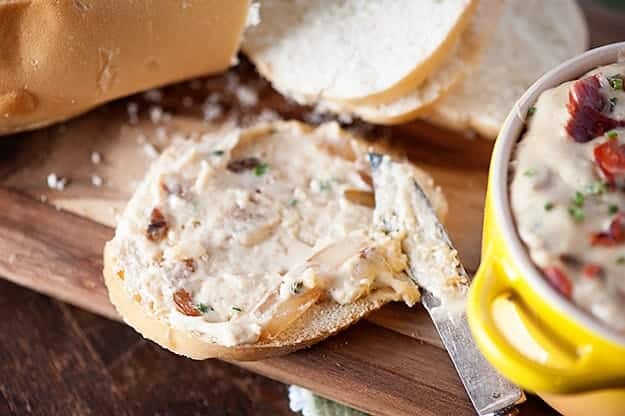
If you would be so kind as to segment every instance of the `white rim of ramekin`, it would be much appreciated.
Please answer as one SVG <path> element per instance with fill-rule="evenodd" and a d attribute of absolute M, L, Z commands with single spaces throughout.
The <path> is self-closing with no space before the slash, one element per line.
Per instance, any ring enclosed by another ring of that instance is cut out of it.
<path fill-rule="evenodd" d="M 533 263 L 518 235 L 512 216 L 509 199 L 509 188 L 508 184 L 509 164 L 513 150 L 523 130 L 528 109 L 535 103 L 542 92 L 579 77 L 597 67 L 614 63 L 625 58 L 625 42 L 620 42 L 590 50 L 565 62 L 547 73 L 534 83 L 517 102 L 508 116 L 501 130 L 494 149 L 491 170 L 493 177 L 492 195 L 496 220 L 510 251 L 513 262 L 520 270 L 523 276 L 540 296 L 562 313 L 571 318 L 577 323 L 604 338 L 625 347 L 625 335 L 607 326 L 582 309 L 560 295 L 551 287 Z"/>

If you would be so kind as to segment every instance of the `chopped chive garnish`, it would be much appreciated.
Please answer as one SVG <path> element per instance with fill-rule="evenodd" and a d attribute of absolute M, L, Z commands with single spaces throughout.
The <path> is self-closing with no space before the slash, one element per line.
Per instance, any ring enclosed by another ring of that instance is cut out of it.
<path fill-rule="evenodd" d="M 536 113 L 536 109 L 537 110 L 535 106 L 533 106 L 528 109 L 527 115 L 531 117 L 532 116 Z"/>
<path fill-rule="evenodd" d="M 611 139 L 615 139 L 618 138 L 618 132 L 615 130 L 611 130 L 607 132 L 606 131 L 606 136 Z"/>
<path fill-rule="evenodd" d="M 522 174 L 527 177 L 532 177 L 536 175 L 537 171 L 535 169 L 531 168 L 527 170 Z"/>
<path fill-rule="evenodd" d="M 621 256 L 616 259 L 616 263 L 621 265 L 625 264 L 625 256 Z"/>
<path fill-rule="evenodd" d="M 255 176 L 260 176 L 264 175 L 267 171 L 269 167 L 268 164 L 264 163 L 261 163 L 254 167 L 253 172 Z"/>
<path fill-rule="evenodd" d="M 242 312 L 242 309 L 238 307 L 233 306 L 232 309 L 233 310 L 238 312 Z"/>
<path fill-rule="evenodd" d="M 544 208 L 546 211 L 550 211 L 554 208 L 554 204 L 551 202 L 547 202 L 546 204 L 545 202 Z"/>
<path fill-rule="evenodd" d="M 578 191 L 576 191 L 572 199 L 572 203 L 577 207 L 582 207 L 584 206 L 585 198 L 584 194 Z"/>
<path fill-rule="evenodd" d="M 293 198 L 291 198 L 288 202 L 288 206 L 291 206 L 292 207 L 297 205 L 298 201 L 297 199 Z"/>
<path fill-rule="evenodd" d="M 212 152 L 212 155 L 215 156 L 220 156 L 224 155 L 224 151 L 222 150 L 216 150 Z"/>
<path fill-rule="evenodd" d="M 608 79 L 612 88 L 615 90 L 623 90 L 624 83 L 622 77 L 618 75 L 614 75 L 616 76 L 609 77 Z"/>
<path fill-rule="evenodd" d="M 569 214 L 576 223 L 580 223 L 584 221 L 585 219 L 585 215 L 584 211 L 580 208 L 576 206 L 570 206 L 568 210 Z"/>
<path fill-rule="evenodd" d="M 203 303 L 200 303 L 196 305 L 196 309 L 202 313 L 206 313 L 210 311 L 213 311 L 213 308 L 210 306 Z"/>
<path fill-rule="evenodd" d="M 611 204 L 610 206 L 609 204 L 608 210 L 609 214 L 615 214 L 619 212 L 619 207 L 617 205 Z"/>

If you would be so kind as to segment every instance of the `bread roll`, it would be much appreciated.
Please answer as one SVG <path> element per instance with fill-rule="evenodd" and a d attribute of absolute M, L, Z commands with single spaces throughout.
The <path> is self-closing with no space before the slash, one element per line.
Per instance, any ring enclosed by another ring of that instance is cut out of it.
<path fill-rule="evenodd" d="M 142 90 L 191 77 L 222 71 L 230 65 L 238 49 L 249 8 L 249 0 L 195 0 L 173 1 L 65 0 L 20 0 L 0 2 L 0 135 L 47 125 L 79 114 L 101 103 Z"/>

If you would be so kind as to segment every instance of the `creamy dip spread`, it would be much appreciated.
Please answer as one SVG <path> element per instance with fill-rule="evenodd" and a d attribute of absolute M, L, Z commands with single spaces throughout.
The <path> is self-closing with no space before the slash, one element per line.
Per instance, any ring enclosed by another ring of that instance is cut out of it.
<path fill-rule="evenodd" d="M 625 331 L 625 93 L 624 88 L 625 64 L 621 63 L 597 69 L 579 79 L 544 92 L 530 111 L 527 131 L 518 145 L 513 165 L 514 171 L 511 186 L 511 203 L 520 236 L 528 248 L 531 258 L 554 288 L 602 321 L 617 330 Z"/>
<path fill-rule="evenodd" d="M 154 164 L 126 208 L 110 246 L 115 255 L 116 272 L 128 294 L 145 307 L 146 312 L 176 328 L 192 332 L 203 340 L 229 346 L 254 342 L 276 335 L 318 300 L 327 299 L 344 304 L 378 292 L 411 305 L 420 299 L 418 289 L 406 275 L 407 259 L 401 248 L 402 235 L 388 235 L 372 226 L 372 188 L 366 156 L 353 141 L 341 134 L 336 124 L 325 125 L 313 131 L 302 130 L 298 124 L 283 123 L 215 137 L 197 142 L 184 142 L 174 145 Z"/>

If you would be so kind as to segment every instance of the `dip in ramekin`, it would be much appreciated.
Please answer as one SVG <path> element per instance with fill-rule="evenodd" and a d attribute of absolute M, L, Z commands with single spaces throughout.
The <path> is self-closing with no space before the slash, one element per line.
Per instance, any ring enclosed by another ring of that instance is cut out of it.
<path fill-rule="evenodd" d="M 543 275 L 559 293 L 609 326 L 620 331 L 625 330 L 625 63 L 617 63 L 596 69 L 576 80 L 567 82 L 543 92 L 529 112 L 528 127 L 516 149 L 511 164 L 513 170 L 510 188 L 510 202 L 519 235 L 526 246 L 530 256 Z"/>

